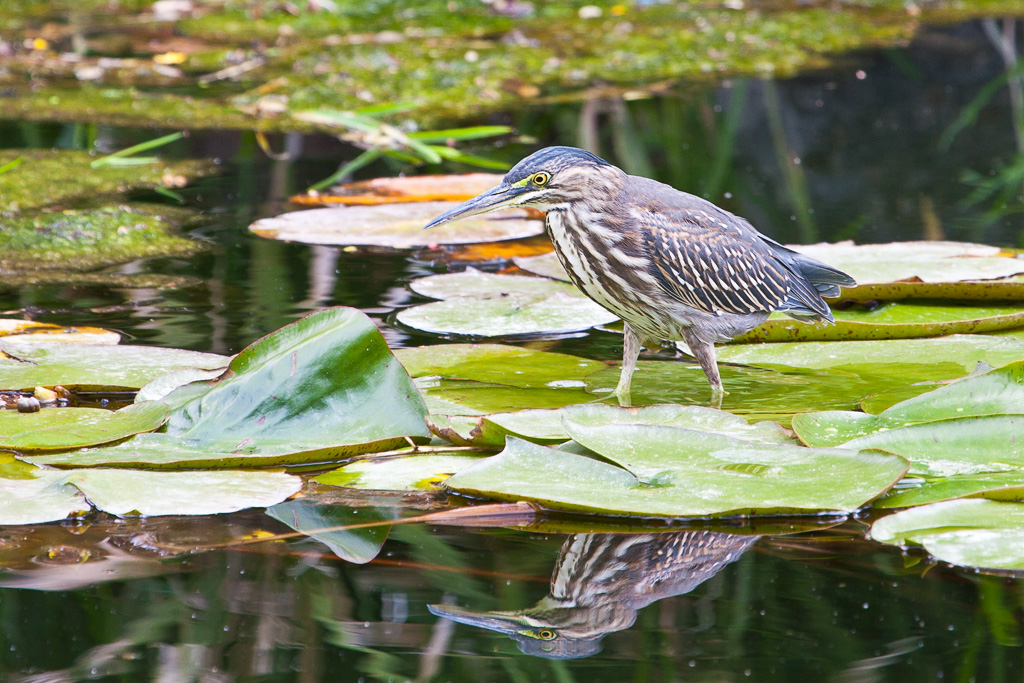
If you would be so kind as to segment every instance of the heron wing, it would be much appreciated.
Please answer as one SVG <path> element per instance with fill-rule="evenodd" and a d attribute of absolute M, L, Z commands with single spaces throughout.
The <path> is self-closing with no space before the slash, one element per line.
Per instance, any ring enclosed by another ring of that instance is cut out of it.
<path fill-rule="evenodd" d="M 700 208 L 674 208 L 668 211 L 647 207 L 637 210 L 634 217 L 642 224 L 645 248 L 650 257 L 650 269 L 665 292 L 682 303 L 709 314 L 729 313 L 747 314 L 785 309 L 795 280 L 788 268 L 774 257 L 770 249 L 752 229 L 740 229 L 714 213 Z"/>

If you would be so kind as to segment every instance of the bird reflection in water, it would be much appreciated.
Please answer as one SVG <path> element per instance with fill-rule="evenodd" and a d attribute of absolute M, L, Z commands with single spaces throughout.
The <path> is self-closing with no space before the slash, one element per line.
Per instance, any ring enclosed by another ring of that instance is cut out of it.
<path fill-rule="evenodd" d="M 629 628 L 635 621 L 639 610 L 661 599 L 687 593 L 739 558 L 757 538 L 709 531 L 685 531 L 654 534 L 578 534 L 569 536 L 561 548 L 551 580 L 549 594 L 531 608 L 515 611 L 476 612 L 448 605 L 428 605 L 431 613 L 462 623 L 506 634 L 516 641 L 520 650 L 527 654 L 552 659 L 576 659 L 599 653 L 604 635 Z"/>

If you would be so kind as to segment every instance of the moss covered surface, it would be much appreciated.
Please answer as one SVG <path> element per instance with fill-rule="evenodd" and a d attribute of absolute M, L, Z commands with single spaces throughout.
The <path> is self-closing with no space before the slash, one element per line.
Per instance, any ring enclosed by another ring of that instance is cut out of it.
<path fill-rule="evenodd" d="M 85 56 L 68 62 L 61 73 L 61 54 L 71 43 L 59 30 L 45 46 L 25 47 L 48 26 L 40 15 L 19 18 L 21 48 L 2 82 L 9 90 L 0 101 L 0 117 L 144 124 L 177 127 L 216 127 L 309 130 L 288 113 L 313 108 L 355 109 L 375 104 L 411 101 L 421 108 L 410 115 L 424 125 L 508 108 L 543 97 L 580 93 L 599 83 L 640 88 L 663 81 L 763 74 L 785 75 L 826 64 L 832 56 L 855 48 L 906 43 L 925 21 L 949 22 L 977 16 L 1024 12 L 1019 0 L 939 1 L 918 6 L 892 0 L 868 0 L 856 3 L 683 2 L 645 6 L 626 3 L 544 1 L 509 3 L 520 15 L 500 14 L 476 0 L 361 2 L 337 1 L 338 10 L 317 12 L 271 1 L 209 0 L 174 25 L 174 41 L 167 37 L 168 22 L 155 22 L 137 2 L 120 3 L 119 31 L 123 34 L 135 10 L 138 38 L 127 50 L 136 57 L 164 47 L 182 50 L 171 69 L 131 62 L 98 62 L 109 42 L 94 33 Z M 105 0 L 81 0 L 73 14 L 69 3 L 51 3 L 60 19 L 94 24 L 110 4 Z M 141 74 L 154 74 L 179 88 L 176 93 L 156 87 Z M 25 1 L 0 8 L 0 22 Z"/>
<path fill-rule="evenodd" d="M 0 167 L 21 158 L 20 164 L 0 174 L 0 217 L 51 207 L 68 208 L 86 200 L 93 203 L 105 196 L 113 197 L 128 191 L 159 186 L 183 176 L 189 178 L 210 174 L 214 165 L 208 161 L 192 160 L 126 166 L 104 165 L 94 168 L 89 165 L 98 157 L 87 152 L 66 150 L 9 149 L 0 151 Z"/>
<path fill-rule="evenodd" d="M 171 234 L 174 225 L 160 216 L 124 207 L 63 211 L 16 218 L 0 218 L 0 273 L 16 273 L 21 271 L 45 269 L 87 270 L 152 256 L 185 256 L 199 251 L 199 243 Z"/>

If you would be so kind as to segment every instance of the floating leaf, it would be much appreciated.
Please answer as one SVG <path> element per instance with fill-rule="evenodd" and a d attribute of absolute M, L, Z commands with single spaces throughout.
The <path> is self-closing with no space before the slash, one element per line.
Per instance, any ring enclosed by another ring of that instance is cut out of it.
<path fill-rule="evenodd" d="M 561 425 L 563 412 L 559 409 L 529 409 L 517 411 L 478 416 L 450 415 L 431 415 L 428 419 L 432 433 L 459 446 L 502 447 L 507 436 L 511 435 L 536 443 L 546 444 L 563 442 L 569 439 Z"/>
<path fill-rule="evenodd" d="M 729 345 L 717 349 L 719 362 L 779 368 L 848 369 L 855 372 L 859 369 L 869 368 L 878 374 L 901 370 L 901 366 L 931 366 L 936 370 L 932 373 L 915 370 L 913 374 L 920 375 L 918 381 L 930 379 L 951 379 L 972 370 L 980 360 L 997 367 L 1024 358 L 1024 341 L 1008 338 L 983 335 L 953 335 L 939 338 L 877 341 L 824 342 Z"/>
<path fill-rule="evenodd" d="M 65 466 L 159 467 L 163 468 L 261 466 L 338 460 L 358 453 L 385 450 L 405 443 L 406 437 L 427 437 L 424 402 L 401 364 L 394 358 L 376 327 L 364 314 L 350 308 L 330 308 L 311 314 L 253 343 L 232 360 L 226 377 L 173 411 L 164 433 L 139 435 L 117 446 L 28 458 L 35 463 Z"/>
<path fill-rule="evenodd" d="M 203 515 L 228 513 L 248 508 L 274 506 L 299 491 L 302 486 L 302 478 L 284 473 L 239 471 L 223 472 L 151 472 L 135 470 L 91 469 L 65 472 L 66 481 L 80 489 L 97 509 L 119 516 Z"/>
<path fill-rule="evenodd" d="M 939 305 L 913 304 L 891 304 L 869 311 L 854 308 L 834 311 L 836 320 L 834 325 L 823 323 L 810 324 L 779 316 L 768 320 L 756 328 L 734 339 L 736 343 L 796 341 L 836 341 L 904 339 L 960 334 L 975 334 L 1016 329 L 1024 326 L 1024 309 L 1018 306 L 986 307 Z"/>
<path fill-rule="evenodd" d="M 810 446 L 837 446 L 882 430 L 889 431 L 915 424 L 975 417 L 1002 415 L 1024 415 L 1024 360 L 978 375 L 973 375 L 894 405 L 876 415 L 840 411 L 803 414 L 794 417 L 793 426 L 802 441 Z"/>
<path fill-rule="evenodd" d="M 426 297 L 441 300 L 473 298 L 490 299 L 511 296 L 523 299 L 542 300 L 558 294 L 580 298 L 586 297 L 573 285 L 539 277 L 493 274 L 469 268 L 463 272 L 434 275 L 414 280 L 409 285 L 414 292 Z"/>
<path fill-rule="evenodd" d="M 926 481 L 916 487 L 890 491 L 887 495 L 873 504 L 875 508 L 898 508 L 911 507 L 956 499 L 973 497 L 1002 500 L 1024 500 L 1024 472 L 1016 470 L 1012 471 L 965 475 L 957 475 L 932 481 Z"/>
<path fill-rule="evenodd" d="M 205 370 L 197 368 L 183 368 L 163 374 L 147 383 L 137 391 L 135 402 L 165 400 L 171 393 L 184 386 L 196 382 L 211 381 L 221 376 L 225 371 L 221 368 L 210 370 Z M 182 393 L 178 392 L 174 395 L 179 401 Z M 174 407 L 179 407 L 176 403 Z"/>
<path fill-rule="evenodd" d="M 0 447 L 23 452 L 72 449 L 120 440 L 139 433 L 152 431 L 160 427 L 168 417 L 169 407 L 162 402 L 148 401 L 130 405 L 116 411 L 86 408 L 54 408 L 26 414 L 8 411 L 0 411 Z"/>
<path fill-rule="evenodd" d="M 121 345 L 70 344 L 42 342 L 26 342 L 16 338 L 0 338 L 0 388 L 22 390 L 40 386 L 51 387 L 59 384 L 68 387 L 137 389 L 160 375 L 179 368 L 216 369 L 226 367 L 230 359 L 221 355 L 176 349 Z"/>
<path fill-rule="evenodd" d="M 441 481 L 481 459 L 478 455 L 432 454 L 430 455 L 413 455 L 384 459 L 367 459 L 354 462 L 316 477 L 315 481 L 322 484 L 369 490 L 409 491 L 414 490 L 435 490 Z"/>
<path fill-rule="evenodd" d="M 459 202 L 467 200 L 498 185 L 504 177 L 498 174 L 473 173 L 460 175 L 434 175 L 379 178 L 342 185 L 314 195 L 297 195 L 288 200 L 294 203 L 309 205 L 320 205 L 338 204 L 350 206 L 359 205 L 374 205 L 395 203 L 437 201 Z"/>
<path fill-rule="evenodd" d="M 855 245 L 851 242 L 795 246 L 796 250 L 824 262 L 849 274 L 860 284 L 886 283 L 914 279 L 928 283 L 999 279 L 1024 273 L 1024 260 L 1014 258 L 997 247 L 965 243 L 933 241 L 919 241 L 882 244 Z"/>
<path fill-rule="evenodd" d="M 425 231 L 424 226 L 433 218 L 456 205 L 451 202 L 426 202 L 411 204 L 394 204 L 371 207 L 325 208 L 287 213 L 276 217 L 257 220 L 249 229 L 262 237 L 313 244 L 382 246 L 397 249 L 414 249 L 437 245 L 461 244 L 499 241 L 534 236 L 544 231 L 542 221 L 527 219 L 525 210 L 513 209 L 461 220 L 441 229 Z"/>
<path fill-rule="evenodd" d="M 352 508 L 319 504 L 311 500 L 300 499 L 279 504 L 268 509 L 267 514 L 291 528 L 323 543 L 336 555 L 342 559 L 357 564 L 365 564 L 377 556 L 391 528 L 389 524 L 377 524 L 397 518 L 397 511 L 385 508 Z M 337 528 L 351 525 L 372 525 L 351 529 Z"/>
<path fill-rule="evenodd" d="M 877 541 L 894 545 L 906 546 L 911 544 L 923 546 L 928 553 L 940 560 L 961 566 L 1005 570 L 1024 570 L 1024 504 L 977 499 L 965 499 L 937 503 L 913 508 L 884 517 L 872 524 L 870 536 Z"/>
<path fill-rule="evenodd" d="M 699 406 L 663 405 L 629 408 L 598 404 L 570 406 L 562 410 L 563 421 L 574 426 L 586 429 L 617 425 L 629 426 L 644 425 L 686 429 L 729 436 L 746 441 L 776 444 L 796 444 L 796 439 L 778 423 L 766 421 L 750 424 L 743 418 L 721 410 Z"/>
<path fill-rule="evenodd" d="M 515 296 L 489 299 L 460 298 L 420 305 L 401 310 L 395 318 L 403 325 L 428 332 L 479 337 L 503 337 L 524 335 L 561 334 L 581 331 L 616 320 L 617 316 L 589 299 L 574 295 L 557 293 L 545 299 Z"/>
<path fill-rule="evenodd" d="M 0 474 L 0 525 L 35 524 L 65 519 L 71 515 L 90 510 L 90 506 L 80 491 L 64 481 L 64 473 L 50 470 L 36 469 L 30 477 L 7 478 Z"/>
<path fill-rule="evenodd" d="M 494 344 L 446 344 L 398 349 L 394 353 L 414 378 L 435 375 L 446 379 L 469 380 L 527 388 L 583 388 L 585 377 L 609 366 L 604 363 L 565 354 L 539 351 L 513 346 Z"/>
<path fill-rule="evenodd" d="M 449 415 L 462 414 L 500 413 L 525 408 L 554 408 L 594 400 L 593 396 L 585 391 L 587 376 L 608 367 L 605 363 L 568 355 L 494 344 L 446 344 L 396 350 L 397 356 L 417 380 L 417 385 L 424 394 L 434 413 Z"/>
<path fill-rule="evenodd" d="M 118 344 L 121 338 L 118 333 L 100 328 L 90 327 L 67 327 L 37 322 L 29 320 L 7 319 L 0 319 L 0 336 L 9 337 L 16 337 L 18 341 L 29 342 L 39 341 L 73 343 L 106 344 Z"/>
<path fill-rule="evenodd" d="M 1024 280 L 1017 280 L 933 282 L 895 282 L 858 285 L 852 288 L 843 288 L 840 298 L 857 301 L 920 299 L 971 300 L 1000 301 L 1024 301 Z"/>
<path fill-rule="evenodd" d="M 582 426 L 566 421 L 566 426 L 574 440 L 616 464 L 509 438 L 505 450 L 466 469 L 447 480 L 446 485 L 454 491 L 504 500 L 529 500 L 552 508 L 611 514 L 698 517 L 762 513 L 802 513 L 828 511 L 853 511 L 889 488 L 906 471 L 906 463 L 898 457 L 880 453 L 751 443 L 725 436 L 675 428 L 640 425 Z"/>

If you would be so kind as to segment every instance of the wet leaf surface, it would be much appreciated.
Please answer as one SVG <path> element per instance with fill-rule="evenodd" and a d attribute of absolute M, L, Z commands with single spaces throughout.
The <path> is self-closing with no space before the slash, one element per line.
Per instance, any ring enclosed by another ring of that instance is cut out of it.
<path fill-rule="evenodd" d="M 0 338 L 0 388 L 17 389 L 30 389 L 36 386 L 52 387 L 59 384 L 68 387 L 111 388 L 136 389 L 159 376 L 179 368 L 217 369 L 226 367 L 230 359 L 221 355 L 176 349 L 123 345 L 70 344 L 43 342 L 27 342 L 14 338 Z"/>
<path fill-rule="evenodd" d="M 140 435 L 116 446 L 31 458 L 36 463 L 62 466 L 203 467 L 261 466 L 338 460 L 358 453 L 385 450 L 405 443 L 405 437 L 427 437 L 424 402 L 400 363 L 394 358 L 376 327 L 365 315 L 353 309 L 331 308 L 309 315 L 255 342 L 232 359 L 225 377 L 213 386 L 190 385 L 177 390 L 189 393 L 190 399 L 172 413 L 164 433 Z M 176 403 L 173 392 L 167 400 Z"/>
<path fill-rule="evenodd" d="M 544 230 L 542 221 L 526 218 L 524 210 L 514 209 L 461 220 L 434 230 L 424 231 L 424 226 L 433 218 L 456 205 L 452 202 L 425 202 L 408 204 L 393 204 L 371 207 L 325 208 L 287 213 L 276 217 L 258 220 L 249 227 L 251 231 L 266 238 L 312 244 L 381 246 L 396 249 L 411 249 L 440 245 L 490 242 L 523 238 L 540 234 Z"/>
<path fill-rule="evenodd" d="M 700 517 L 756 513 L 852 511 L 885 491 L 905 473 L 906 462 L 888 454 L 750 443 L 725 436 L 669 427 L 612 425 L 588 428 L 565 421 L 572 438 L 615 464 L 510 438 L 503 452 L 461 471 L 446 481 L 446 486 L 458 492 L 505 500 L 527 500 L 558 509 L 633 515 Z"/>
<path fill-rule="evenodd" d="M 981 498 L 1001 500 L 1024 500 L 1024 474 L 1018 470 L 970 475 L 956 475 L 940 479 L 926 481 L 915 487 L 891 491 L 872 505 L 877 508 L 885 509 L 911 507 L 963 498 Z"/>
<path fill-rule="evenodd" d="M 999 247 L 955 242 L 921 241 L 881 244 L 855 245 L 851 242 L 794 246 L 796 250 L 820 260 L 849 274 L 861 285 L 913 279 L 928 283 L 957 282 L 964 280 L 988 280 L 1008 277 L 1024 273 L 1024 261 L 999 254 L 1006 254 Z"/>
<path fill-rule="evenodd" d="M 33 413 L 24 414 L 11 411 L 0 411 L 0 447 L 25 452 L 72 449 L 120 440 L 139 433 L 152 431 L 160 427 L 168 418 L 169 406 L 154 400 L 131 405 L 116 411 L 88 408 L 52 408 Z"/>
<path fill-rule="evenodd" d="M 545 278 L 487 273 L 469 267 L 464 272 L 435 275 L 413 280 L 409 285 L 414 292 L 423 296 L 440 300 L 473 298 L 490 299 L 512 296 L 524 299 L 543 300 L 559 294 L 581 298 L 586 298 L 574 285 Z"/>
<path fill-rule="evenodd" d="M 1007 570 L 1024 570 L 1024 504 L 977 499 L 966 499 L 925 505 L 893 514 L 876 521 L 871 528 L 871 537 L 880 542 L 903 546 L 919 545 L 937 559 L 960 566 Z"/>
<path fill-rule="evenodd" d="M 477 337 L 512 337 L 526 335 L 555 335 L 582 331 L 595 326 L 615 321 L 619 318 L 591 300 L 580 296 L 557 293 L 545 299 L 514 295 L 498 298 L 461 298 L 421 305 L 401 310 L 395 318 L 402 324 L 414 329 L 441 334 Z"/>

